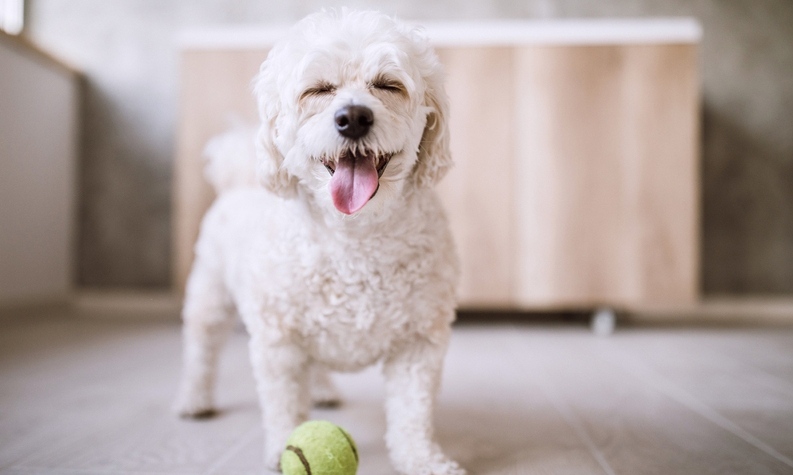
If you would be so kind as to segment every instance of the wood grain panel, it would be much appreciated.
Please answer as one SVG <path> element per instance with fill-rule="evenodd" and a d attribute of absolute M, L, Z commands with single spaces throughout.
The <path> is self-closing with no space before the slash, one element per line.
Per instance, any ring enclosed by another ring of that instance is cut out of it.
<path fill-rule="evenodd" d="M 462 306 L 496 308 L 509 306 L 512 291 L 513 235 L 511 214 L 512 202 L 511 172 L 513 151 L 512 108 L 512 48 L 442 48 L 437 51 L 448 72 L 446 87 L 450 98 L 451 149 L 456 165 L 438 188 L 449 215 L 452 229 L 461 259 L 462 277 L 460 292 Z"/>
<path fill-rule="evenodd" d="M 251 91 L 251 82 L 267 53 L 266 49 L 256 50 L 224 50 L 187 51 L 182 54 L 180 115 L 174 173 L 173 202 L 173 287 L 178 292 L 182 292 L 193 258 L 193 247 L 198 234 L 201 219 L 214 198 L 214 192 L 204 178 L 202 153 L 205 145 L 211 137 L 226 130 L 234 119 L 239 118 L 255 124 L 258 120 L 255 100 Z"/>
<path fill-rule="evenodd" d="M 637 230 L 638 249 L 635 258 L 634 278 L 640 282 L 641 291 L 630 297 L 631 302 L 690 302 L 696 300 L 699 293 L 699 182 L 699 80 L 697 72 L 697 50 L 692 45 L 668 45 L 663 47 L 637 46 L 626 50 L 627 60 L 636 67 L 632 70 L 636 76 L 628 79 L 631 89 L 626 88 L 633 96 L 625 99 L 635 106 L 631 136 L 643 139 L 631 143 L 635 148 L 627 153 L 642 157 L 638 173 L 637 214 L 632 218 Z"/>
<path fill-rule="evenodd" d="M 622 305 L 658 301 L 691 301 L 697 294 L 698 244 L 697 233 L 697 92 L 695 47 L 689 46 L 650 45 L 624 46 L 549 46 L 517 48 L 515 55 L 516 94 L 515 217 L 517 239 L 516 304 L 522 307 Z"/>

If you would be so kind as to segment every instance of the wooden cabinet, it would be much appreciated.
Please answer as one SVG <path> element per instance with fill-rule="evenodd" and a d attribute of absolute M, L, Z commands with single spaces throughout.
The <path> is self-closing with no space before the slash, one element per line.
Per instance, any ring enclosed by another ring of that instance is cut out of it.
<path fill-rule="evenodd" d="M 692 302 L 698 294 L 698 113 L 699 103 L 695 45 L 662 45 L 533 46 L 490 48 L 449 48 L 439 51 L 449 71 L 448 88 L 452 104 L 452 147 L 458 166 L 441 186 L 463 260 L 462 304 L 471 307 L 544 308 L 548 307 L 631 306 L 652 303 Z"/>
<path fill-rule="evenodd" d="M 465 308 L 508 309 L 586 308 L 604 306 L 635 308 L 646 305 L 694 303 L 699 290 L 699 81 L 697 71 L 698 25 L 690 20 L 612 21 L 428 25 L 447 73 L 447 89 L 451 102 L 451 138 L 456 167 L 438 187 L 447 207 L 462 261 L 461 306 Z M 232 113 L 256 120 L 248 84 L 267 48 L 255 35 L 236 34 L 236 44 L 207 49 L 190 48 L 184 53 L 182 121 L 177 161 L 175 270 L 177 287 L 183 286 L 202 209 L 209 188 L 200 183 L 199 150 L 210 136 L 223 130 L 223 118 Z M 200 71 L 202 82 L 189 82 Z M 188 188 L 183 177 L 193 174 Z"/>
<path fill-rule="evenodd" d="M 258 122 L 256 105 L 252 91 L 251 82 L 268 51 L 261 47 L 254 48 L 209 46 L 203 44 L 185 49 L 181 55 L 180 104 L 174 165 L 172 235 L 172 277 L 174 290 L 179 293 L 183 292 L 194 254 L 193 248 L 198 236 L 201 219 L 215 197 L 214 191 L 204 177 L 204 164 L 203 151 L 209 139 L 226 130 L 236 121 L 244 121 L 253 124 Z"/>

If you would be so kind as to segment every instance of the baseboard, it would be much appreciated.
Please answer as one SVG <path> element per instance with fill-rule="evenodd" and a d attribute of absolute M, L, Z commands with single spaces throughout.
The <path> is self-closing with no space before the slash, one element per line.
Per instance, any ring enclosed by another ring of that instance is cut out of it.
<path fill-rule="evenodd" d="M 640 306 L 628 310 L 629 319 L 637 323 L 701 324 L 742 324 L 785 325 L 793 324 L 793 296 L 714 296 L 703 297 L 700 302 L 687 305 L 670 305 Z"/>
<path fill-rule="evenodd" d="M 0 300 L 0 319 L 7 319 L 26 318 L 32 315 L 40 315 L 44 314 L 48 315 L 56 313 L 63 313 L 71 307 L 72 301 L 72 295 L 66 294 L 58 295 L 50 295 Z"/>
<path fill-rule="evenodd" d="M 615 309 L 628 322 L 641 325 L 646 324 L 690 325 L 707 324 L 746 325 L 793 325 L 793 296 L 709 296 L 696 303 L 684 305 L 646 305 Z M 44 299 L 32 299 L 9 302 L 0 302 L 0 315 L 21 315 L 35 312 L 66 310 L 82 317 L 103 318 L 141 318 L 165 320 L 179 320 L 182 296 L 169 291 L 147 291 L 125 290 L 114 291 L 92 290 L 81 290 L 70 296 L 57 296 Z M 506 321 L 511 323 L 556 322 L 586 322 L 588 313 L 580 309 L 572 311 L 550 311 L 546 309 L 511 311 L 495 311 L 460 309 L 459 318 L 460 322 L 495 323 Z"/>
<path fill-rule="evenodd" d="M 74 296 L 71 308 L 81 316 L 103 318 L 147 318 L 171 320 L 178 320 L 181 306 L 181 298 L 174 293 L 167 291 L 100 291 L 80 291 Z"/>
<path fill-rule="evenodd" d="M 708 325 L 713 324 L 736 325 L 793 325 L 793 296 L 728 296 L 712 295 L 688 304 L 644 304 L 617 306 L 612 307 L 621 322 L 640 325 L 668 324 L 673 325 Z M 458 312 L 458 323 L 588 323 L 597 308 L 583 305 L 561 305 L 557 306 L 543 305 L 516 309 L 474 308 L 462 306 Z M 609 308 L 608 304 L 598 306 Z"/>

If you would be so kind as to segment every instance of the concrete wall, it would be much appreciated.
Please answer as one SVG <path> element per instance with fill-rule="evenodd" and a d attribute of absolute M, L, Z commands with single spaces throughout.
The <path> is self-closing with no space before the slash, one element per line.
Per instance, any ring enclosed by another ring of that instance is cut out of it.
<path fill-rule="evenodd" d="M 181 29 L 199 26 L 291 22 L 321 7 L 339 4 L 379 9 L 412 19 L 443 20 L 490 18 L 529 18 L 695 16 L 702 22 L 705 34 L 701 52 L 704 95 L 702 230 L 703 236 L 703 290 L 708 293 L 793 293 L 793 61 L 793 2 L 786 0 L 606 0 L 457 0 L 353 1 L 269 0 L 212 1 L 168 0 L 29 0 L 27 36 L 87 72 L 89 83 L 84 105 L 82 182 L 79 231 L 79 284 L 90 286 L 165 286 L 169 280 L 170 185 L 177 92 L 178 57 L 175 39 Z"/>
<path fill-rule="evenodd" d="M 0 307 L 4 306 L 65 299 L 72 288 L 73 277 L 75 196 L 78 108 L 78 79 L 76 75 L 34 51 L 26 45 L 0 33 Z"/>

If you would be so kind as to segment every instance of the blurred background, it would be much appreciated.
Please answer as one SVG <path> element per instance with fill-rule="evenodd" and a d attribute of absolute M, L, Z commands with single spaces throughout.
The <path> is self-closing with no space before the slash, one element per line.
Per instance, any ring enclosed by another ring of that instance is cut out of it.
<path fill-rule="evenodd" d="M 201 215 L 214 197 L 201 172 L 203 144 L 229 126 L 230 118 L 257 120 L 250 82 L 281 28 L 322 7 L 341 6 L 376 9 L 425 25 L 447 71 L 452 149 L 457 164 L 440 185 L 462 261 L 461 324 L 455 325 L 436 414 L 440 444 L 471 473 L 793 474 L 793 144 L 793 3 L 789 0 L 198 0 L 0 0 L 0 473 L 262 473 L 260 415 L 243 331 L 235 332 L 220 364 L 216 420 L 190 423 L 168 414 L 181 367 L 180 297 Z M 384 439 L 383 386 L 376 367 L 357 375 L 336 375 L 345 405 L 311 412 L 346 427 L 359 444 L 362 474 L 393 474 Z"/>
<path fill-rule="evenodd" d="M 180 105 L 181 39 L 188 30 L 289 24 L 322 7 L 341 5 L 377 9 L 420 22 L 446 21 L 691 17 L 702 25 L 696 60 L 699 90 L 697 170 L 697 286 L 702 295 L 783 296 L 793 293 L 793 80 L 793 4 L 784 0 L 743 1 L 733 0 L 612 0 L 596 2 L 573 0 L 356 1 L 340 2 L 296 1 L 234 1 L 62 0 L 1 0 L 8 31 L 20 39 L 15 46 L 30 47 L 65 65 L 78 83 L 74 164 L 69 164 L 74 193 L 73 226 L 69 240 L 71 259 L 66 268 L 70 287 L 80 290 L 132 289 L 169 290 L 173 281 L 173 183 Z M 4 246 L 0 255 L 7 275 L 10 263 L 17 266 L 3 282 L 20 281 L 20 270 L 31 265 L 10 257 L 13 247 Z M 33 288 L 13 290 L 0 290 L 0 300 L 17 302 L 40 297 Z M 36 141 L 46 140 L 49 134 L 34 124 L 26 133 Z M 6 132 L 10 108 L 0 109 Z M 0 235 L 20 234 L 4 223 Z M 2 81 L 13 81 L 3 65 Z M 4 154 L 1 167 L 8 167 L 11 159 Z M 3 209 L 3 216 L 17 216 L 13 210 Z M 34 235 L 20 239 L 29 246 Z M 5 242 L 21 240 L 11 235 Z"/>

